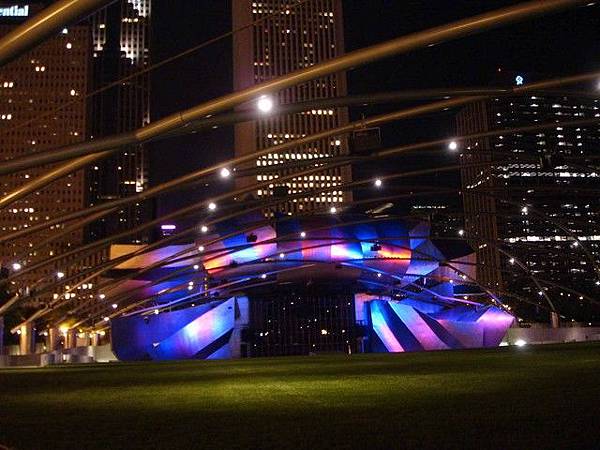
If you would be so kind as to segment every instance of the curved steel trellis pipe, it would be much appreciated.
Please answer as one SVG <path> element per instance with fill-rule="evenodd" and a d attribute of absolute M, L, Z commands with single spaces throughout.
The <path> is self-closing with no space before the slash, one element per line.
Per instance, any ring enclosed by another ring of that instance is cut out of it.
<path fill-rule="evenodd" d="M 414 282 L 409 282 L 406 284 L 415 287 L 443 300 L 464 302 L 463 300 L 452 298 L 448 298 L 423 286 L 418 285 Z M 279 261 L 276 256 L 281 252 L 277 251 L 275 253 L 244 263 L 238 265 L 240 266 L 249 265 L 253 265 L 263 260 L 272 258 L 275 261 Z M 441 263 L 441 260 L 426 254 L 417 250 L 412 250 L 408 247 L 395 244 L 391 244 L 387 244 L 399 248 L 412 251 L 418 254 L 425 255 L 428 259 L 426 260 L 436 260 Z M 472 281 L 492 297 L 492 298 L 496 304 L 502 305 L 502 303 L 497 297 L 497 296 L 488 289 L 475 281 Z M 398 280 L 402 277 L 395 276 L 391 273 L 360 266 L 361 270 L 383 273 L 392 278 Z M 454 267 L 449 262 L 444 260 L 444 264 L 461 274 L 469 278 L 467 274 Z M 309 249 L 318 248 L 333 245 L 329 242 L 307 247 Z M 334 243 L 343 243 L 349 240 L 347 239 L 333 238 Z M 383 260 L 402 259 L 404 258 L 375 258 L 372 260 Z M 107 318 L 112 318 L 117 316 L 120 312 L 116 311 Z M 299 247 L 292 250 L 288 250 L 287 253 L 298 251 L 304 247 Z M 352 264 L 353 258 L 346 261 L 350 266 Z M 214 291 L 216 288 L 210 288 L 209 291 Z M 79 325 L 86 322 L 85 318 Z M 309 259 L 308 263 L 322 261 L 310 261 Z M 362 240 L 354 239 L 353 240 L 358 242 Z M 153 297 L 148 298 L 152 299 Z"/>
<path fill-rule="evenodd" d="M 408 173 L 403 173 L 396 175 L 384 177 L 386 179 L 430 173 L 448 170 L 454 170 L 458 168 L 465 167 L 465 165 L 460 166 L 450 166 L 446 168 L 438 168 L 430 170 L 410 172 Z M 346 188 L 362 185 L 374 181 L 372 179 L 350 183 L 343 185 L 337 186 L 336 189 Z M 60 259 L 83 250 L 79 249 L 75 249 L 70 254 L 57 256 L 55 259 Z M 576 239 L 576 236 L 569 230 L 560 224 L 556 223 L 555 224 L 571 235 Z M 299 193 L 293 195 L 302 197 L 303 196 L 310 195 L 310 191 Z M 543 212 L 537 212 L 541 217 L 551 221 L 553 223 L 555 222 L 551 219 L 546 218 Z M 522 207 L 523 204 L 516 202 L 507 201 L 507 203 L 517 205 Z M 317 189 L 315 191 L 326 191 L 329 189 Z M 595 264 L 595 262 L 592 256 L 592 263 Z M 173 242 L 170 238 L 167 242 Z M 161 241 L 160 245 L 164 245 L 163 241 Z M 50 260 L 46 260 L 46 263 L 50 263 Z M 483 163 L 483 165 L 487 165 L 489 163 Z M 297 176 L 300 174 L 295 174 L 293 175 Z M 164 217 L 159 220 L 164 220 Z M 485 195 L 483 194 L 477 193 L 480 195 Z M 385 152 L 389 154 L 389 151 Z M 589 251 L 587 253 L 589 256 Z"/>
<path fill-rule="evenodd" d="M 554 305 L 540 285 L 535 278 L 527 268 L 527 267 L 520 263 L 516 256 L 509 253 L 505 250 L 501 248 L 499 248 L 499 251 L 509 257 L 517 261 L 518 266 L 522 268 L 523 271 L 525 271 L 529 278 L 533 280 L 536 286 L 540 291 L 544 293 L 544 297 L 551 307 L 552 310 L 555 310 Z M 489 241 L 484 241 L 487 243 L 494 246 L 498 247 L 497 243 L 493 243 Z M 172 258 L 178 255 L 173 255 L 166 260 L 173 262 Z M 187 249 L 179 253 L 189 253 L 190 249 Z M 480 238 L 478 242 L 482 241 Z M 445 239 L 451 239 L 450 237 Z M 466 240 L 472 240 L 471 238 Z M 222 256 L 222 253 L 218 256 Z M 157 264 L 154 265 L 156 268 Z"/>
<path fill-rule="evenodd" d="M 126 237 L 133 235 L 153 226 L 157 225 L 164 221 L 191 214 L 205 205 L 204 203 L 199 206 L 194 204 L 153 220 L 134 228 L 83 246 L 70 250 L 65 253 L 47 259 L 22 269 L 18 272 L 11 275 L 4 282 L 8 282 L 47 265 L 63 260 L 78 253 L 89 252 Z M 257 210 L 261 209 L 287 201 L 292 198 L 301 198 L 311 194 L 311 192 L 325 192 L 333 190 L 344 190 L 373 182 L 375 178 L 348 183 L 328 188 L 319 188 L 312 191 L 306 191 L 295 194 L 289 195 L 286 200 L 276 200 L 270 203 L 257 207 Z M 458 170 L 465 165 L 453 165 L 439 168 L 421 170 L 390 175 L 383 177 L 377 177 L 383 180 L 423 175 L 433 173 Z M 317 167 L 287 175 L 278 179 L 280 181 L 306 175 L 323 170 L 323 166 Z M 184 236 L 181 232 L 159 242 L 172 242 L 178 237 Z M 466 165 L 472 167 L 480 167 L 487 166 L 487 163 L 476 163 L 473 165 Z M 327 166 L 327 168 L 341 166 L 347 163 L 343 162 Z M 259 187 L 272 183 L 272 181 L 268 181 L 257 185 Z M 187 231 L 188 234 L 195 232 L 195 227 Z M 213 225 L 210 221 L 205 225 Z M 391 154 L 388 150 L 387 155 Z M 231 194 L 224 194 L 228 196 Z"/>
<path fill-rule="evenodd" d="M 539 285 L 537 281 L 531 274 L 526 267 L 522 266 L 521 266 L 526 273 L 528 277 L 533 279 L 533 280 L 539 288 Z M 184 249 L 184 253 L 189 253 L 190 249 L 186 249 L 185 251 Z M 513 256 L 508 253 L 504 251 L 504 255 L 505 254 L 508 256 Z M 217 254 L 217 257 L 222 256 L 222 250 L 218 256 Z M 513 294 L 511 294 L 512 296 L 516 298 L 517 297 Z M 170 260 L 173 255 L 169 258 L 165 258 Z M 493 245 L 496 245 L 496 243 L 493 243 Z M 219 253 L 218 251 L 215 253 Z M 184 269 L 182 270 L 186 270 L 188 269 Z M 553 310 L 555 309 L 553 308 L 552 308 Z M 171 277 L 166 277 L 169 278 Z M 519 299 L 521 298 L 520 296 Z"/>
<path fill-rule="evenodd" d="M 189 247 L 181 251 L 174 255 L 172 255 L 152 265 L 152 269 L 154 268 L 163 266 L 163 265 L 172 263 L 177 260 L 173 259 L 180 255 L 185 254 L 189 254 L 193 247 Z M 539 284 L 530 272 L 525 266 L 519 265 L 534 282 L 537 288 L 541 289 Z M 225 252 L 222 250 L 214 252 L 218 254 L 214 257 L 216 258 L 221 257 L 226 254 L 237 251 L 237 249 L 233 249 Z M 232 235 L 236 235 L 250 230 L 243 230 L 232 233 Z M 510 257 L 514 257 L 511 254 L 501 249 L 499 250 Z M 133 274 L 134 278 L 137 274 L 148 269 L 145 268 Z M 162 280 L 172 278 L 172 276 L 162 277 Z M 131 279 L 132 277 L 131 275 L 127 275 L 124 279 Z M 176 271 L 176 273 L 189 270 L 185 268 L 180 271 Z M 550 302 L 548 298 L 549 305 L 550 304 L 552 309 L 554 310 L 551 300 Z M 125 294 L 119 294 L 117 299 L 119 299 Z M 222 237 L 218 240 L 226 239 L 228 237 Z M 77 308 L 73 313 L 77 312 L 80 308 Z M 497 246 L 497 243 L 492 243 L 492 245 Z M 283 238 L 279 238 L 275 241 L 279 241 Z M 185 259 L 194 258 L 192 256 Z M 117 285 L 121 283 L 118 280 Z M 113 302 L 116 299 L 112 298 Z M 328 226 L 323 228 L 329 228 Z M 462 237 L 460 240 L 464 240 Z M 379 240 L 385 240 L 384 238 Z M 482 240 L 478 240 L 479 243 Z M 367 221 L 374 220 L 371 219 Z M 253 245 L 258 245 L 257 243 Z M 241 247 L 246 247 L 245 245 Z M 209 258 L 212 260 L 213 258 Z"/>
<path fill-rule="evenodd" d="M 201 177 L 206 176 L 218 169 L 227 166 L 227 163 L 221 163 L 215 166 L 188 174 L 150 189 L 140 194 L 109 202 L 71 213 L 66 215 L 22 230 L 16 231 L 0 237 L 0 243 L 20 238 L 58 224 L 101 211 L 142 201 L 160 194 L 202 181 Z M 371 126 L 416 115 L 428 111 L 432 106 L 435 111 L 445 102 L 419 107 L 374 117 L 365 121 L 360 121 L 338 128 L 276 146 L 250 155 L 250 159 L 271 152 L 282 152 L 308 142 L 340 134 L 340 130 L 350 127 L 352 129 L 359 128 L 365 124 Z M 398 153 L 446 144 L 452 140 L 464 141 L 514 132 L 517 133 L 540 130 L 557 126 L 579 126 L 591 123 L 597 123 L 597 118 L 580 120 L 556 123 L 556 122 L 516 128 L 506 130 L 478 133 L 463 136 L 452 139 L 445 139 L 409 145 L 397 148 Z M 233 163 L 248 159 L 248 155 L 229 161 Z M 397 154 L 393 151 L 389 153 L 378 153 L 383 157 Z M 249 192 L 252 190 L 237 190 L 233 195 Z M 264 183 L 255 185 L 256 189 L 264 185 Z M 223 196 L 216 198 L 220 200 Z"/>
<path fill-rule="evenodd" d="M 192 173 L 150 189 L 146 193 L 122 199 L 69 214 L 63 217 L 5 235 L 4 237 L 0 236 L 0 243 L 26 236 L 51 226 L 102 210 L 140 201 L 163 192 L 167 192 L 178 187 L 192 184 L 202 181 L 198 178 L 213 168 L 209 168 Z M 403 146 L 378 152 L 365 158 L 387 157 L 409 151 L 419 150 L 429 147 L 447 144 L 452 139 L 444 139 Z M 557 126 L 556 122 L 552 123 L 538 124 L 533 126 L 519 127 L 515 129 L 472 134 L 455 138 L 455 140 L 465 140 L 474 139 L 513 132 L 523 132 L 543 129 Z M 228 197 L 243 194 L 268 185 L 269 181 L 256 184 L 250 187 L 215 197 L 214 201 L 219 201 Z M 270 148 L 269 151 L 281 151 L 285 148 L 298 145 L 297 140 L 283 145 Z M 557 123 L 562 126 L 577 125 L 584 125 L 588 120 Z M 373 118 L 376 119 L 384 117 L 388 120 L 390 114 Z M 280 179 L 280 181 L 291 178 L 288 176 Z M 303 173 L 298 173 L 294 175 L 299 177 Z M 64 232 L 54 237 L 63 236 Z M 595 123 L 596 119 L 590 122 Z"/>
<path fill-rule="evenodd" d="M 546 292 L 544 291 L 542 290 L 542 292 Z M 84 281 L 85 283 L 85 280 Z"/>
<path fill-rule="evenodd" d="M 291 73 L 283 76 L 210 101 L 171 115 L 132 132 L 83 144 L 96 153 L 71 161 L 62 168 L 57 168 L 43 177 L 34 180 L 10 194 L 8 200 L 0 199 L 0 208 L 4 207 L 16 200 L 71 172 L 109 155 L 118 147 L 142 143 L 148 140 L 187 125 L 195 120 L 231 109 L 241 104 L 255 99 L 262 95 L 278 91 L 317 78 L 357 67 L 381 59 L 431 45 L 501 26 L 531 17 L 548 13 L 586 3 L 581 0 L 546 0 L 542 1 L 531 1 L 490 12 L 398 38 L 363 49 L 358 50 Z"/>
<path fill-rule="evenodd" d="M 224 255 L 233 254 L 245 248 L 263 245 L 267 245 L 284 241 L 294 241 L 298 239 L 289 239 L 295 234 L 290 234 L 285 236 L 279 237 L 256 243 L 238 246 L 234 248 L 222 249 L 215 251 L 216 255 L 206 260 L 209 261 L 223 257 Z M 348 242 L 384 242 L 390 240 L 397 239 L 401 237 L 374 238 L 370 239 L 342 238 L 322 237 L 320 238 L 315 236 L 301 240 L 306 241 L 329 241 L 333 240 L 345 243 Z M 115 301 L 119 302 L 126 297 L 127 294 L 131 295 L 132 292 L 151 286 L 180 275 L 182 271 L 188 271 L 190 268 L 185 268 L 168 276 L 163 277 L 155 282 L 138 287 L 124 293 L 120 293 L 117 297 L 111 297 L 111 301 Z M 489 295 L 499 301 L 494 294 L 487 288 L 457 268 L 447 260 L 435 259 L 442 265 L 449 267 L 457 273 L 469 278 L 470 282 L 477 285 Z M 301 249 L 307 249 L 304 247 L 299 248 L 282 252 L 278 251 L 269 256 L 264 256 L 248 262 L 240 264 L 237 266 L 251 265 L 259 263 L 266 258 L 275 257 L 274 260 L 277 261 L 276 255 L 282 253 L 292 253 Z M 540 289 L 540 285 L 528 269 L 524 266 L 519 265 L 534 282 L 536 286 Z M 368 223 L 376 221 L 378 219 L 371 219 L 356 222 L 344 223 L 344 226 L 350 225 L 354 223 Z M 166 258 L 162 261 L 160 267 L 175 262 L 170 258 Z M 326 243 L 308 247 L 309 248 L 317 248 L 332 245 L 332 241 Z M 329 229 L 339 225 L 335 224 L 317 228 L 318 230 Z M 480 263 L 475 263 L 461 262 L 458 264 L 482 266 Z M 408 250 L 410 248 L 400 245 L 387 243 L 390 245 Z M 399 259 L 405 258 L 374 258 L 374 260 Z M 306 232 L 314 233 L 315 229 L 307 229 Z M 457 240 L 466 241 L 466 238 L 453 238 Z M 509 253 L 502 250 L 507 256 L 515 257 Z M 412 236 L 404 236 L 402 238 L 416 238 Z M 555 310 L 551 302 L 549 302 L 553 311 Z M 222 266 L 224 270 L 230 266 Z M 211 268 L 211 270 L 218 270 L 218 268 Z M 360 266 L 361 269 L 368 270 Z M 76 310 L 71 313 L 79 312 Z M 422 253 L 417 250 L 416 253 Z M 289 260 L 284 261 L 289 263 Z M 209 290 L 214 290 L 214 287 Z M 388 218 L 383 220 L 389 220 Z M 493 245 L 497 245 L 495 242 Z M 377 269 L 372 270 L 379 271 Z"/>
<path fill-rule="evenodd" d="M 49 116 L 55 114 L 68 107 L 84 101 L 96 95 L 121 85 L 127 81 L 133 80 L 142 75 L 153 71 L 180 58 L 191 54 L 203 48 L 207 47 L 228 37 L 231 37 L 239 32 L 257 25 L 279 16 L 284 10 L 293 10 L 313 0 L 299 0 L 291 4 L 287 4 L 282 8 L 271 13 L 263 16 L 248 24 L 201 43 L 185 50 L 177 54 L 143 68 L 143 69 L 112 82 L 83 96 L 79 96 L 75 99 L 49 111 L 26 121 L 20 122 L 12 126 L 10 131 L 21 129 Z M 106 0 L 107 4 L 114 0 Z"/>
<path fill-rule="evenodd" d="M 46 39 L 57 33 L 63 28 L 76 22 L 97 10 L 114 2 L 116 0 L 61 0 L 53 3 L 0 39 L 0 67 L 35 47 Z"/>
<path fill-rule="evenodd" d="M 94 277 L 98 276 L 111 268 L 119 265 L 123 262 L 132 258 L 151 251 L 196 233 L 196 226 L 178 233 L 175 235 L 139 249 L 139 250 L 123 256 L 119 261 L 111 261 L 111 264 L 105 266 L 93 275 Z M 267 203 L 261 202 L 256 202 L 257 206 L 250 209 L 246 207 L 240 210 L 207 224 L 211 225 L 245 215 L 252 211 L 262 211 L 266 206 L 275 205 L 280 201 L 275 200 Z M 160 266 L 162 260 L 154 264 L 135 273 L 139 275 Z M 88 282 L 91 276 L 71 287 L 66 293 L 71 292 L 84 283 Z M 189 253 L 190 248 L 186 248 L 169 257 L 169 259 Z M 390 199 L 406 197 L 408 196 L 413 197 L 418 194 L 410 193 L 389 197 Z M 380 201 L 380 199 L 372 200 L 367 200 L 351 202 L 353 205 Z M 220 237 L 213 241 L 203 242 L 203 246 L 212 243 L 218 242 L 224 237 Z M 271 223 L 272 219 L 259 222 L 262 226 Z M 256 224 L 253 224 L 247 228 L 247 232 L 256 229 Z M 229 237 L 237 235 L 245 230 L 239 230 L 230 234 Z M 285 217 L 280 220 L 293 220 L 297 217 Z M 96 293 L 105 287 L 101 285 L 96 287 Z M 114 287 L 114 282 L 108 282 L 105 284 Z M 294 195 L 299 196 L 305 195 L 305 192 Z M 53 282 L 51 287 L 59 283 Z M 312 215 L 311 211 L 305 215 Z M 124 278 L 128 279 L 129 275 Z"/>
<path fill-rule="evenodd" d="M 310 195 L 310 192 L 305 192 L 298 195 L 304 196 L 302 195 Z M 545 216 L 542 212 L 541 217 L 544 218 L 545 218 Z M 59 256 L 62 258 L 66 256 L 64 255 Z M 356 184 L 361 184 L 361 182 L 357 182 Z M 570 230 L 566 230 L 564 231 L 570 232 Z M 521 206 L 523 205 L 521 204 L 517 204 Z M 406 175 L 405 173 L 403 176 Z M 299 174 L 294 174 L 297 175 Z"/>

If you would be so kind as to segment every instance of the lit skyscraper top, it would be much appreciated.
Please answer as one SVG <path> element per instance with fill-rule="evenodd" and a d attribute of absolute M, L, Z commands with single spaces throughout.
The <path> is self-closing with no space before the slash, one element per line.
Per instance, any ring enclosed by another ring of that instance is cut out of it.
<path fill-rule="evenodd" d="M 321 0 L 294 6 L 294 2 L 279 0 L 266 0 L 259 2 L 240 0 L 233 3 L 233 28 L 237 29 L 268 16 L 274 16 L 234 35 L 234 88 L 238 90 L 341 55 L 344 51 L 341 0 Z M 239 183 L 243 186 L 257 182 L 274 181 L 267 188 L 258 190 L 255 195 L 262 198 L 274 195 L 283 196 L 317 188 L 334 187 L 351 179 L 350 167 L 325 170 L 317 174 L 300 177 L 278 184 L 276 179 L 291 172 L 277 169 L 278 165 L 305 160 L 317 160 L 347 154 L 348 150 L 346 139 L 332 138 L 281 153 L 272 153 L 261 157 L 253 163 L 260 172 L 253 177 L 243 178 Z M 236 155 L 243 155 L 274 146 L 318 132 L 343 125 L 348 122 L 347 110 L 343 108 L 314 110 L 235 126 Z M 346 95 L 345 73 L 338 73 L 283 90 L 276 95 L 276 103 L 285 104 Z M 350 196 L 339 191 L 329 192 L 289 201 L 278 210 L 288 213 L 338 204 L 348 200 Z"/>
<path fill-rule="evenodd" d="M 142 70 L 149 65 L 150 24 L 151 0 L 121 0 L 92 16 L 92 26 L 95 90 Z M 129 131 L 147 125 L 150 121 L 150 96 L 149 75 L 146 73 L 94 96 L 92 100 L 92 138 Z M 91 168 L 89 179 L 90 203 L 95 204 L 129 196 L 144 191 L 148 184 L 148 163 L 146 149 L 142 146 L 131 147 Z M 121 210 L 111 217 L 104 219 L 90 229 L 90 238 L 93 239 L 134 227 L 147 220 L 151 213 L 151 204 L 137 204 Z M 146 240 L 148 236 L 136 236 L 134 242 Z"/>

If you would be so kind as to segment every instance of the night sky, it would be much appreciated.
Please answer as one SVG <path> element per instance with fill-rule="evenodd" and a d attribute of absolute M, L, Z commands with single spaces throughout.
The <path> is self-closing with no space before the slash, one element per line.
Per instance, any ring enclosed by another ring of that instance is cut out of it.
<path fill-rule="evenodd" d="M 541 73 L 550 77 L 600 69 L 600 6 L 582 7 L 395 57 L 353 71 L 348 74 L 350 94 L 421 88 L 487 86 L 497 74 L 497 70 Z M 350 51 L 389 39 L 518 2 L 502 0 L 433 0 L 425 2 L 414 0 L 344 0 L 346 50 Z M 154 119 L 230 92 L 232 88 L 231 38 L 227 38 L 155 71 L 152 77 L 152 102 Z M 231 30 L 231 0 L 156 0 L 153 7 L 153 36 L 152 57 L 154 63 Z M 233 133 L 230 127 L 192 136 L 173 139 L 152 145 L 152 183 L 157 184 L 190 171 L 233 156 Z M 450 136 L 454 133 L 453 113 L 448 113 L 389 125 L 382 129 L 384 147 Z M 199 188 L 165 197 L 158 204 L 158 214 L 178 208 L 191 201 L 205 197 L 213 192 L 210 188 Z M 443 152 L 423 158 L 410 158 L 385 165 L 390 170 L 446 164 L 452 162 L 452 157 Z M 351 110 L 353 119 L 399 108 L 395 106 L 359 108 Z M 440 184 L 458 183 L 456 177 L 437 178 Z M 365 167 L 359 175 L 369 175 L 381 168 Z"/>

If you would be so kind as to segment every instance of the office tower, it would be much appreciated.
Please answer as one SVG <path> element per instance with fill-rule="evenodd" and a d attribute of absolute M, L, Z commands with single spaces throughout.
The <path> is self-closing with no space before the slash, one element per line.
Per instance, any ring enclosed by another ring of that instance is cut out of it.
<path fill-rule="evenodd" d="M 146 68 L 149 63 L 150 19 L 151 0 L 119 0 L 95 14 L 91 19 L 93 52 L 94 90 L 102 88 Z M 149 74 L 147 73 L 127 80 L 93 97 L 91 104 L 91 137 L 96 138 L 129 131 L 145 126 L 150 122 L 150 97 Z M 89 201 L 91 205 L 126 197 L 142 192 L 148 187 L 148 163 L 147 150 L 143 145 L 127 147 L 113 156 L 89 168 Z M 146 202 L 123 208 L 90 227 L 89 238 L 93 240 L 132 228 L 148 220 L 152 213 L 152 205 Z M 134 242 L 145 242 L 148 238 L 147 233 L 129 239 Z"/>
<path fill-rule="evenodd" d="M 236 0 L 233 4 L 233 30 L 249 25 L 260 19 L 265 20 L 234 35 L 234 89 L 240 90 L 341 55 L 344 51 L 342 10 L 340 0 L 320 0 L 298 5 L 293 2 L 278 0 Z M 335 137 L 280 153 L 272 153 L 261 157 L 245 168 L 255 167 L 256 174 L 237 179 L 238 186 L 247 186 L 258 182 L 273 181 L 265 188 L 260 189 L 253 194 L 258 198 L 265 199 L 274 195 L 281 198 L 307 190 L 334 187 L 351 179 L 350 167 L 327 170 L 313 175 L 300 177 L 278 184 L 277 178 L 291 173 L 290 169 L 278 170 L 277 166 L 281 164 L 330 158 L 348 153 L 347 140 L 342 137 Z M 342 126 L 348 122 L 347 110 L 343 108 L 308 110 L 300 113 L 236 125 L 235 131 L 236 157 L 284 143 L 328 129 Z M 275 104 L 286 104 L 346 95 L 345 73 L 339 73 L 301 84 L 274 94 Z M 351 198 L 350 194 L 334 190 L 324 193 L 290 200 L 275 210 L 289 214 L 343 203 Z M 244 107 L 257 107 L 253 104 Z"/>
<path fill-rule="evenodd" d="M 76 26 L 66 29 L 2 68 L 0 72 L 0 159 L 6 160 L 79 142 L 85 139 L 87 110 L 85 102 L 76 100 L 87 93 L 88 87 L 91 43 L 88 26 Z M 3 235 L 39 224 L 85 207 L 85 192 L 84 171 L 78 171 L 53 183 L 0 211 L 0 231 Z M 84 239 L 83 230 L 77 230 L 46 245 L 38 246 L 58 230 L 48 229 L 22 238 L 8 241 L 0 245 L 1 264 L 11 269 L 24 267 L 58 254 L 81 244 Z M 1 192 L 2 196 L 49 171 L 49 166 L 43 166 L 0 177 Z M 42 281 L 48 282 L 58 267 L 47 266 L 43 269 L 29 273 L 18 280 L 18 287 L 32 287 Z M 26 15 L 7 16 L 3 14 L 0 27 L 0 35 L 5 35 L 22 21 L 27 19 Z M 38 9 L 38 5 L 29 5 L 26 12 L 31 15 Z"/>
<path fill-rule="evenodd" d="M 437 238 L 459 238 L 464 236 L 464 215 L 461 206 L 456 205 L 454 201 L 448 199 L 446 200 L 434 200 L 427 202 L 418 202 L 411 206 L 409 213 L 411 216 L 418 217 L 429 222 L 431 229 L 431 236 Z"/>
<path fill-rule="evenodd" d="M 600 153 L 600 128 L 596 123 L 583 126 L 559 126 L 531 132 L 513 133 L 465 142 L 461 152 L 463 195 L 466 232 L 478 254 L 478 279 L 488 286 L 511 291 L 540 305 L 547 305 L 546 294 L 567 319 L 587 320 L 597 315 L 588 302 L 573 291 L 598 295 L 598 275 L 594 269 L 594 264 L 575 240 L 575 235 L 591 253 L 597 265 L 600 254 L 600 207 L 596 190 L 600 175 L 594 165 Z M 600 102 L 596 96 L 573 92 L 545 91 L 519 96 L 498 97 L 468 105 L 458 115 L 458 135 L 546 123 L 591 119 L 600 115 Z M 522 302 L 520 309 L 526 317 L 544 317 L 540 307 L 525 307 Z M 514 84 L 526 83 L 532 78 L 526 75 L 509 74 Z M 540 280 L 543 292 L 526 275 L 526 271 Z M 522 262 L 527 271 L 519 267 Z M 504 252 L 499 251 L 497 245 L 503 248 Z"/>

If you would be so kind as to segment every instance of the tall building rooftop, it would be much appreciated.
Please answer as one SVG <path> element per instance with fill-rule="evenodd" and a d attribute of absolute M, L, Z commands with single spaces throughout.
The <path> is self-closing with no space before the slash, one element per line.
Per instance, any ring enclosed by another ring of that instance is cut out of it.
<path fill-rule="evenodd" d="M 233 28 L 238 29 L 263 18 L 263 21 L 234 35 L 234 89 L 238 90 L 296 70 L 311 66 L 344 53 L 342 5 L 341 0 L 327 0 L 299 5 L 281 0 L 264 0 L 259 2 L 248 0 L 233 1 Z M 275 152 L 260 157 L 252 165 L 256 170 L 256 175 L 242 178 L 239 184 L 246 186 L 259 182 L 273 182 L 253 194 L 259 198 L 267 198 L 274 195 L 283 196 L 321 187 L 333 187 L 349 181 L 351 177 L 350 167 L 331 169 L 313 175 L 298 177 L 278 184 L 277 179 L 285 174 L 291 174 L 290 169 L 278 169 L 277 166 L 294 162 L 329 158 L 348 153 L 347 139 L 340 137 L 327 139 L 281 153 Z M 237 125 L 235 129 L 236 156 L 243 155 L 298 139 L 324 130 L 341 126 L 349 122 L 346 108 L 309 110 L 296 114 Z M 342 96 L 346 94 L 345 73 L 338 73 L 284 90 L 272 96 L 274 105 L 293 103 L 322 98 Z M 350 194 L 335 190 L 320 194 L 294 199 L 276 208 L 279 212 L 289 213 L 342 204 L 351 198 Z"/>

